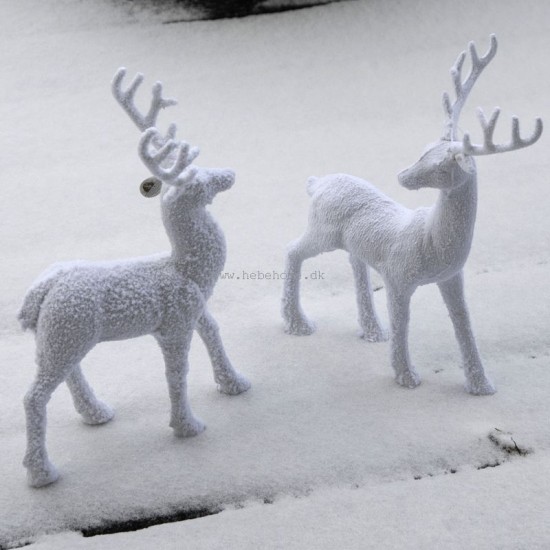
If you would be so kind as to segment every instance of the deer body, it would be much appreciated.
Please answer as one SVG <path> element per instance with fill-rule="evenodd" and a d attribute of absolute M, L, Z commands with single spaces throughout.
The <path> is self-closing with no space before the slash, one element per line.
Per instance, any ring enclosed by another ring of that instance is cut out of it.
<path fill-rule="evenodd" d="M 467 392 L 478 395 L 491 394 L 496 390 L 485 374 L 472 331 L 464 294 L 462 269 L 470 252 L 477 210 L 477 180 L 474 156 L 504 152 L 528 146 L 537 141 L 542 131 L 542 122 L 538 118 L 534 134 L 528 139 L 520 138 L 518 119 L 513 119 L 511 144 L 497 146 L 493 142 L 493 134 L 499 112 L 496 108 L 488 121 L 480 109 L 479 116 L 484 134 L 484 145 L 472 145 L 468 133 L 461 140 L 457 139 L 457 123 L 463 105 L 478 76 L 495 55 L 497 44 L 493 34 L 490 49 L 484 57 L 479 58 L 474 45 L 470 44 L 472 70 L 463 82 L 461 73 L 466 54 L 462 53 L 451 70 L 457 96 L 454 104 L 444 93 L 444 105 L 448 119 L 444 136 L 437 142 L 429 146 L 417 162 L 398 174 L 399 184 L 410 190 L 431 187 L 439 190 L 438 200 L 432 207 L 410 210 L 395 202 L 367 182 L 355 177 L 341 174 L 309 179 L 307 187 L 311 200 L 308 226 L 301 238 L 289 244 L 282 302 L 282 313 L 288 333 L 298 335 L 310 335 L 316 328 L 301 309 L 299 291 L 301 264 L 305 259 L 336 249 L 348 250 L 354 275 L 362 336 L 370 342 L 386 341 L 388 335 L 381 325 L 374 308 L 368 266 L 380 272 L 385 284 L 390 322 L 391 362 L 398 384 L 413 388 L 421 381 L 409 357 L 408 344 L 409 306 L 411 296 L 418 286 L 433 283 L 438 285 L 452 321 L 461 352 L 465 372 Z"/>
<path fill-rule="evenodd" d="M 312 195 L 310 211 L 310 226 L 316 227 L 315 232 L 321 226 L 333 249 L 344 249 L 354 256 L 358 256 L 387 279 L 398 278 L 405 284 L 416 286 L 432 283 L 460 270 L 466 261 L 472 241 L 477 199 L 475 177 L 461 188 L 452 192 L 442 191 L 436 204 L 431 207 L 411 210 L 387 197 L 367 181 L 343 174 L 333 174 L 320 179 Z M 400 263 L 410 267 L 407 271 L 398 269 Z M 338 208 L 345 203 L 345 208 Z"/>
<path fill-rule="evenodd" d="M 47 270 L 28 291 L 19 314 L 21 325 L 36 332 L 38 370 L 35 380 L 25 397 L 27 424 L 27 449 L 24 461 L 30 485 L 37 487 L 49 484 L 58 478 L 58 472 L 48 459 L 45 442 L 46 406 L 53 392 L 61 382 L 66 381 L 76 408 L 86 423 L 99 424 L 109 421 L 114 413 L 110 407 L 96 398 L 80 369 L 80 361 L 98 342 L 125 339 L 150 334 L 155 337 L 163 353 L 171 403 L 171 426 L 178 437 L 194 436 L 204 430 L 204 424 L 193 415 L 187 399 L 186 377 L 188 369 L 187 357 L 193 331 L 197 330 L 207 348 L 219 390 L 232 396 L 250 388 L 249 382 L 234 370 L 224 350 L 216 322 L 209 314 L 206 305 L 225 262 L 225 242 L 223 233 L 206 208 L 216 194 L 230 188 L 234 182 L 234 173 L 230 170 L 196 168 L 189 164 L 199 152 L 172 140 L 176 126 L 170 128 L 169 137 L 163 139 L 153 126 L 146 128 L 141 140 L 139 153 L 145 164 L 164 183 L 161 201 L 162 218 L 172 246 L 172 253 L 132 259 L 107 262 L 68 262 L 56 264 Z M 120 82 L 125 73 L 121 69 L 115 78 L 114 93 L 121 104 Z M 129 88 L 132 96 L 140 81 L 139 76 Z M 146 122 L 155 124 L 156 115 Z M 158 89 L 158 105 L 163 105 Z"/>

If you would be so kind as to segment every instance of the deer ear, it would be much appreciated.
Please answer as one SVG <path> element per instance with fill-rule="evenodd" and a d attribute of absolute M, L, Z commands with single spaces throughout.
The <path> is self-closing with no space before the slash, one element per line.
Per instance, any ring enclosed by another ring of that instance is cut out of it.
<path fill-rule="evenodd" d="M 461 152 L 454 155 L 454 159 L 463 171 L 467 173 L 471 174 L 475 172 L 475 165 L 472 157 Z"/>

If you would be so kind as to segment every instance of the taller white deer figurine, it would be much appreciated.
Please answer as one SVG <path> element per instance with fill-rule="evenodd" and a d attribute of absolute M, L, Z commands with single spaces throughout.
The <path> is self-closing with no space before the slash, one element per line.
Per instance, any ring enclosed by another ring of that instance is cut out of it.
<path fill-rule="evenodd" d="M 24 398 L 27 422 L 27 447 L 24 463 L 28 471 L 28 483 L 36 488 L 54 482 L 59 474 L 48 458 L 45 444 L 46 406 L 55 388 L 65 380 L 70 389 L 76 409 L 87 424 L 103 424 L 113 417 L 112 409 L 97 399 L 81 372 L 80 361 L 98 342 L 124 339 L 150 334 L 155 337 L 163 353 L 171 403 L 171 426 L 178 437 L 189 437 L 204 431 L 204 424 L 192 414 L 187 397 L 188 352 L 194 328 L 198 331 L 208 350 L 219 390 L 232 396 L 250 388 L 249 382 L 235 371 L 225 353 L 217 325 L 205 307 L 224 264 L 226 250 L 223 232 L 205 208 L 217 193 L 228 189 L 234 184 L 234 173 L 230 170 L 197 168 L 191 164 L 200 151 L 175 140 L 176 126 L 172 124 L 165 138 L 155 129 L 157 114 L 163 108 L 176 102 L 162 98 L 162 85 L 158 82 L 154 85 L 152 104 L 145 117 L 135 108 L 134 95 L 144 76 L 138 74 L 126 92 L 120 88 L 126 70 L 120 68 L 113 79 L 113 95 L 143 133 L 139 147 L 139 155 L 152 174 L 162 181 L 164 190 L 161 201 L 162 218 L 172 246 L 172 253 L 134 259 L 108 262 L 69 262 L 52 265 L 29 289 L 19 314 L 21 325 L 36 332 L 36 358 L 38 367 L 35 380 Z"/>
<path fill-rule="evenodd" d="M 491 35 L 489 51 L 480 59 L 473 43 L 468 44 L 473 68 L 463 82 L 462 73 L 466 52 L 461 53 L 451 71 L 456 97 L 453 103 L 445 92 L 443 99 L 447 119 L 445 133 L 441 139 L 428 147 L 418 162 L 398 174 L 399 183 L 409 190 L 429 187 L 439 189 L 439 198 L 432 207 L 410 210 L 392 200 L 369 183 L 353 176 L 338 174 L 308 180 L 307 189 L 311 197 L 308 228 L 300 238 L 289 245 L 282 308 L 287 333 L 298 335 L 310 335 L 316 328 L 301 309 L 299 298 L 301 265 L 304 260 L 324 252 L 340 249 L 348 250 L 355 281 L 360 326 L 365 339 L 372 342 L 388 339 L 374 310 L 368 265 L 379 272 L 385 284 L 391 331 L 391 364 L 399 384 L 411 388 L 420 384 L 420 378 L 410 360 L 408 346 L 409 305 L 412 294 L 418 286 L 436 282 L 450 315 L 461 351 L 466 379 L 466 391 L 476 395 L 492 394 L 496 390 L 485 374 L 471 328 L 463 287 L 463 267 L 470 252 L 476 215 L 477 191 L 475 156 L 507 152 L 529 146 L 538 140 L 542 132 L 542 121 L 537 119 L 534 134 L 527 139 L 520 138 L 518 118 L 512 118 L 512 141 L 505 145 L 494 144 L 493 135 L 499 112 L 496 107 L 488 121 L 480 108 L 478 114 L 484 136 L 483 145 L 473 145 L 468 134 L 458 140 L 458 120 L 466 99 L 480 74 L 493 58 L 497 49 L 496 37 Z"/>

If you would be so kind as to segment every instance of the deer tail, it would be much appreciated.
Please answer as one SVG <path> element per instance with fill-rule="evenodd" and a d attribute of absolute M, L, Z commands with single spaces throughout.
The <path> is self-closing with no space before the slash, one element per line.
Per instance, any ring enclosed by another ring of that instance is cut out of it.
<path fill-rule="evenodd" d="M 64 271 L 59 264 L 53 266 L 41 275 L 28 290 L 18 313 L 17 317 L 23 330 L 29 329 L 35 332 L 38 321 L 42 305 L 47 295 Z"/>

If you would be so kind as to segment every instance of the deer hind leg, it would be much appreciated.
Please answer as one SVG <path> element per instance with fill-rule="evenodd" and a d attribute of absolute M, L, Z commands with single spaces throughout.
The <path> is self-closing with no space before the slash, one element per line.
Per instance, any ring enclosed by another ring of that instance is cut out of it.
<path fill-rule="evenodd" d="M 374 307 L 372 286 L 370 279 L 369 268 L 365 262 L 351 253 L 349 257 L 353 272 L 355 281 L 356 293 L 356 299 L 358 307 L 359 322 L 361 329 L 359 336 L 370 342 L 379 342 L 388 340 L 388 333 L 382 327 Z"/>
<path fill-rule="evenodd" d="M 303 261 L 331 249 L 322 246 L 312 233 L 307 232 L 299 239 L 290 243 L 288 247 L 282 302 L 282 314 L 285 324 L 285 331 L 290 334 L 297 335 L 311 335 L 315 330 L 315 324 L 307 318 L 300 304 L 300 286 L 301 268 Z"/>
<path fill-rule="evenodd" d="M 204 423 L 194 416 L 190 407 L 187 392 L 188 355 L 193 331 L 193 324 L 185 327 L 169 336 L 161 335 L 156 336 L 164 357 L 166 374 L 171 404 L 171 416 L 170 425 L 174 430 L 175 435 L 179 437 L 189 437 L 197 435 L 206 429 Z"/>
<path fill-rule="evenodd" d="M 391 364 L 395 372 L 397 383 L 405 387 L 414 388 L 420 384 L 420 378 L 415 368 L 411 363 L 409 353 L 408 340 L 409 313 L 411 293 L 409 290 L 403 290 L 391 284 L 386 284 L 387 290 L 387 298 L 391 329 Z"/>
<path fill-rule="evenodd" d="M 466 380 L 466 390 L 470 393 L 476 395 L 489 395 L 495 393 L 495 388 L 485 373 L 472 330 L 468 311 L 464 296 L 463 275 L 461 271 L 451 279 L 437 283 L 450 315 L 461 352 Z"/>
<path fill-rule="evenodd" d="M 23 463 L 27 470 L 27 479 L 30 486 L 35 487 L 41 487 L 54 482 L 58 479 L 59 475 L 56 468 L 49 460 L 46 448 L 46 431 L 47 417 L 46 408 L 53 392 L 66 378 L 71 369 L 75 366 L 74 362 L 57 363 L 53 361 L 43 353 L 37 358 L 38 370 L 35 380 L 26 394 L 24 400 L 26 419 L 27 447 Z"/>
<path fill-rule="evenodd" d="M 92 389 L 84 377 L 81 370 L 80 365 L 75 365 L 65 380 L 72 396 L 75 408 L 80 415 L 85 423 L 91 425 L 97 425 L 105 423 L 111 420 L 114 415 L 113 409 L 106 404 L 96 398 Z"/>
<path fill-rule="evenodd" d="M 249 389 L 251 385 L 249 381 L 242 375 L 235 371 L 230 361 L 225 352 L 224 347 L 219 332 L 219 328 L 216 322 L 209 312 L 205 309 L 203 314 L 197 322 L 196 329 L 204 343 L 210 356 L 214 374 L 214 379 L 217 384 L 220 392 L 231 395 L 237 395 Z"/>

